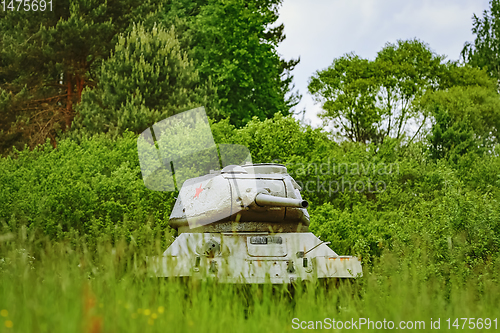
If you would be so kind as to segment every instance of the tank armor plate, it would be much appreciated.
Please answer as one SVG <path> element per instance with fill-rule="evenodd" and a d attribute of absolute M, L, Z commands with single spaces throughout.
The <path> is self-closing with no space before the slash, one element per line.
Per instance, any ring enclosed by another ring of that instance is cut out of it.
<path fill-rule="evenodd" d="M 254 233 L 184 233 L 180 235 L 161 257 L 152 257 L 148 259 L 148 268 L 151 275 L 159 277 L 190 277 L 194 279 L 200 279 L 213 278 L 222 283 L 272 283 L 276 284 L 291 283 L 299 280 L 306 281 L 321 278 L 352 278 L 362 276 L 361 262 L 357 257 L 349 256 L 339 256 L 323 242 L 311 233 L 268 233 L 256 232 Z"/>

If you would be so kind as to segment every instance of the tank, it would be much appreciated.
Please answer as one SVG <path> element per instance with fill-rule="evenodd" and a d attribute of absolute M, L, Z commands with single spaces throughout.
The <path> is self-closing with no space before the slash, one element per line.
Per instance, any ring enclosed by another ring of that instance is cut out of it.
<path fill-rule="evenodd" d="M 151 167 L 151 153 L 149 159 L 144 157 L 144 139 L 149 137 L 148 133 L 137 141 L 145 185 L 154 190 L 170 189 L 183 181 L 169 220 L 170 226 L 178 231 L 176 239 L 164 252 L 162 256 L 148 258 L 148 268 L 154 277 L 189 277 L 193 279 L 214 279 L 222 283 L 261 284 L 265 283 L 282 284 L 320 279 L 341 278 L 354 278 L 362 276 L 361 261 L 356 257 L 338 255 L 328 246 L 329 242 L 322 241 L 309 231 L 308 202 L 301 197 L 299 184 L 288 174 L 286 167 L 280 164 L 251 164 L 248 149 L 238 145 L 217 146 L 215 151 L 220 159 L 211 166 L 224 166 L 218 170 L 213 169 L 201 176 L 184 179 L 189 175 L 199 173 L 207 167 L 206 161 L 201 168 L 199 159 L 208 160 L 200 152 L 186 151 L 174 154 L 175 158 L 165 158 L 164 154 L 157 155 L 156 169 Z M 148 148 L 161 150 L 161 142 L 156 142 Z M 226 163 L 230 160 L 244 162 L 239 165 Z M 167 131 L 169 135 L 165 137 L 172 141 L 172 132 Z M 203 143 L 203 152 L 207 153 L 207 145 Z"/>

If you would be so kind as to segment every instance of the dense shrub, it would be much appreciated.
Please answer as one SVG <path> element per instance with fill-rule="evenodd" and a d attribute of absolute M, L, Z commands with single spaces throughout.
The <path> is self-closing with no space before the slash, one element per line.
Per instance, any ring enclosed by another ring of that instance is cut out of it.
<path fill-rule="evenodd" d="M 87 235 L 90 240 L 103 238 L 118 239 L 123 237 L 128 239 L 135 232 L 142 229 L 147 229 L 153 234 L 166 230 L 169 213 L 175 201 L 171 193 L 153 192 L 144 187 L 141 177 L 136 147 L 136 135 L 127 132 L 123 137 L 113 140 L 106 136 L 95 136 L 89 139 L 84 139 L 78 144 L 70 140 L 62 140 L 55 150 L 49 143 L 33 151 L 25 150 L 7 158 L 0 160 L 0 180 L 2 187 L 0 194 L 0 221 L 6 229 L 14 229 L 21 224 L 31 228 L 38 228 L 51 237 L 61 239 L 71 234 Z"/>
<path fill-rule="evenodd" d="M 311 231 L 327 241 L 337 253 L 360 255 L 367 265 L 389 253 L 421 267 L 423 275 L 448 275 L 452 272 L 461 272 L 466 276 L 482 265 L 489 265 L 499 258 L 500 241 L 499 176 L 500 159 L 494 151 L 481 158 L 472 154 L 465 154 L 457 160 L 427 160 L 426 146 L 419 142 L 401 149 L 397 141 L 387 141 L 381 146 L 333 142 L 325 132 L 302 125 L 292 118 L 277 114 L 274 118 L 261 121 L 255 119 L 239 130 L 225 121 L 211 124 L 215 142 L 244 144 L 250 149 L 254 162 L 277 162 L 287 165 L 289 172 L 303 188 L 302 195 L 310 201 Z M 14 231 L 23 225 L 56 239 L 66 239 L 76 235 L 85 236 L 94 243 L 101 239 L 117 240 L 123 238 L 143 244 L 155 238 L 161 237 L 163 246 L 172 239 L 168 219 L 176 194 L 150 191 L 143 184 L 137 155 L 136 136 L 128 131 L 123 137 L 95 136 L 77 143 L 69 139 L 62 140 L 55 150 L 48 144 L 33 151 L 24 150 L 0 161 L 0 223 L 5 231 Z M 344 184 L 345 188 L 331 191 L 330 184 Z"/>

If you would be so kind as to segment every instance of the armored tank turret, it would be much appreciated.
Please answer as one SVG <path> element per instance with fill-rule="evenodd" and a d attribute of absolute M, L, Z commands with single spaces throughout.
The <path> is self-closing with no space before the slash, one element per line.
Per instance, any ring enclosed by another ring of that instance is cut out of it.
<path fill-rule="evenodd" d="M 220 160 L 211 166 L 226 165 L 218 170 L 208 170 L 206 174 L 190 178 L 186 177 L 202 172 L 207 166 L 207 159 L 196 163 L 201 155 L 192 151 L 167 158 L 160 154 L 155 168 L 151 167 L 154 154 L 146 153 L 143 144 L 141 156 L 141 138 L 138 139 L 139 155 L 145 183 L 150 189 L 160 190 L 171 189 L 182 180 L 182 184 L 169 220 L 170 227 L 178 230 L 178 236 L 161 257 L 149 258 L 148 263 L 153 275 L 160 277 L 190 277 L 195 279 L 214 278 L 223 283 L 289 283 L 295 280 L 312 280 L 320 278 L 353 278 L 362 275 L 361 263 L 357 257 L 339 256 L 324 242 L 308 231 L 309 223 L 308 202 L 301 197 L 300 187 L 288 173 L 284 164 L 251 164 L 248 150 L 241 146 L 219 145 L 217 150 Z M 199 114 L 195 117 L 189 116 L 190 121 L 202 122 Z M 240 165 L 228 164 L 228 160 L 244 162 Z M 155 142 L 153 150 L 161 148 L 161 142 Z M 172 131 L 167 137 L 172 141 Z M 208 151 L 205 143 L 202 150 Z M 191 124 L 190 128 L 200 128 Z"/>

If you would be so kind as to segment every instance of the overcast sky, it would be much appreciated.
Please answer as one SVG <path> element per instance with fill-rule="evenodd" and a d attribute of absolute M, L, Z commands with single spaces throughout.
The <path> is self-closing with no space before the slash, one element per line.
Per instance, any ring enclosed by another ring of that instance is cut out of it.
<path fill-rule="evenodd" d="M 307 81 L 315 71 L 328 67 L 334 59 L 352 51 L 363 58 L 373 59 L 387 42 L 393 43 L 400 39 L 410 39 L 417 38 L 428 44 L 433 51 L 440 55 L 446 55 L 448 60 L 458 60 L 465 41 L 473 41 L 474 37 L 471 31 L 473 14 L 482 17 L 483 11 L 489 8 L 489 0 L 319 0 L 284 0 L 280 10 L 279 23 L 284 23 L 286 38 L 279 46 L 278 51 L 286 60 L 300 58 L 300 62 L 293 71 L 295 87 L 303 95 L 301 103 L 296 107 L 297 112 L 306 109 L 305 119 L 315 126 L 322 124 L 316 115 L 320 109 L 320 105 L 316 105 L 307 90 Z"/>

